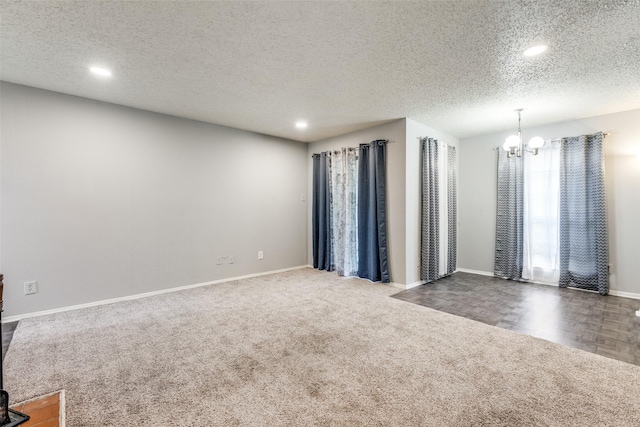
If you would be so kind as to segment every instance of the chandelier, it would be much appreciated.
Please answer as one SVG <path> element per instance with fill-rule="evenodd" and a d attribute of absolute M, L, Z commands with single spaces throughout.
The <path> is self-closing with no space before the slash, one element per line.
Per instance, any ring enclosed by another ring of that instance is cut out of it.
<path fill-rule="evenodd" d="M 520 124 L 521 120 L 521 113 L 523 108 L 514 110 L 518 115 L 518 128 L 517 135 L 511 135 L 508 137 L 503 145 L 503 149 L 508 152 L 508 157 L 516 156 L 521 157 L 525 151 L 537 156 L 539 147 L 544 146 L 544 138 L 537 136 L 532 137 L 527 144 L 523 144 L 521 134 L 521 128 Z"/>

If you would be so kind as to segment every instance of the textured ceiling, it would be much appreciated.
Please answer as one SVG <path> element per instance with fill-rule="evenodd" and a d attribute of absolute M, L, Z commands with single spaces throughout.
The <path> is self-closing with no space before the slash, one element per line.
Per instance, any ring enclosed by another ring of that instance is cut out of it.
<path fill-rule="evenodd" d="M 513 109 L 523 107 L 523 127 L 640 108 L 640 0 L 618 1 L 542 1 L 340 2 L 260 2 L 42 1 L 0 1 L 0 76 L 2 80 L 302 141 L 315 141 L 405 116 L 461 138 L 515 127 L 517 119 Z M 520 54 L 527 46 L 541 41 L 551 46 L 543 56 L 527 58 Z M 88 65 L 101 65 L 114 71 L 111 79 L 98 78 L 88 73 Z M 293 126 L 296 120 L 307 119 L 310 127 L 302 132 Z"/>

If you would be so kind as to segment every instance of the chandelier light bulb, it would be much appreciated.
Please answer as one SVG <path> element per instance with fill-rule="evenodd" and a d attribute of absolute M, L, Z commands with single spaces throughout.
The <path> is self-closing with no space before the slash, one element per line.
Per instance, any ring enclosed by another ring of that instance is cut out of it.
<path fill-rule="evenodd" d="M 534 149 L 542 147 L 545 143 L 543 138 L 538 136 L 534 136 L 536 137 L 533 137 L 529 140 L 528 147 Z"/>
<path fill-rule="evenodd" d="M 518 115 L 518 130 L 517 135 L 510 135 L 502 146 L 504 150 L 509 151 L 508 156 L 511 157 L 515 155 L 518 157 L 522 157 L 526 151 L 534 156 L 538 154 L 538 149 L 545 144 L 544 139 L 538 136 L 532 137 L 529 141 L 528 145 L 523 146 L 521 136 L 521 113 L 524 109 L 520 108 L 515 110 Z"/>
<path fill-rule="evenodd" d="M 514 147 L 518 147 L 521 141 L 520 142 L 520 137 L 519 137 L 516 135 L 511 135 L 506 139 L 505 144 L 505 146 L 508 146 L 509 148 Z"/>

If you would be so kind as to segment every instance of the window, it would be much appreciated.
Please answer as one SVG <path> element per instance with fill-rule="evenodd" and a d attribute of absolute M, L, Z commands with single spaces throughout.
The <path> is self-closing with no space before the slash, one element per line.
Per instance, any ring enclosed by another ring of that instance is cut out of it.
<path fill-rule="evenodd" d="M 524 175 L 523 268 L 522 277 L 529 280 L 557 284 L 559 277 L 559 250 L 558 239 L 559 209 L 560 153 L 559 143 L 553 143 L 541 148 L 536 156 L 524 155 Z"/>

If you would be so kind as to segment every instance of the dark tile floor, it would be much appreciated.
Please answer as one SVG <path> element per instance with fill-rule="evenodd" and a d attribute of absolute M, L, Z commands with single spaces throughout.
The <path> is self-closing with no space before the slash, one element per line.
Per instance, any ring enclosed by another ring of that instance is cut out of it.
<path fill-rule="evenodd" d="M 517 331 L 572 347 L 630 363 L 640 365 L 640 317 L 635 316 L 635 311 L 640 309 L 640 300 L 611 296 L 601 296 L 595 293 L 543 285 L 515 282 L 497 278 L 459 272 L 435 282 L 395 294 L 395 298 L 506 329 Z"/>

